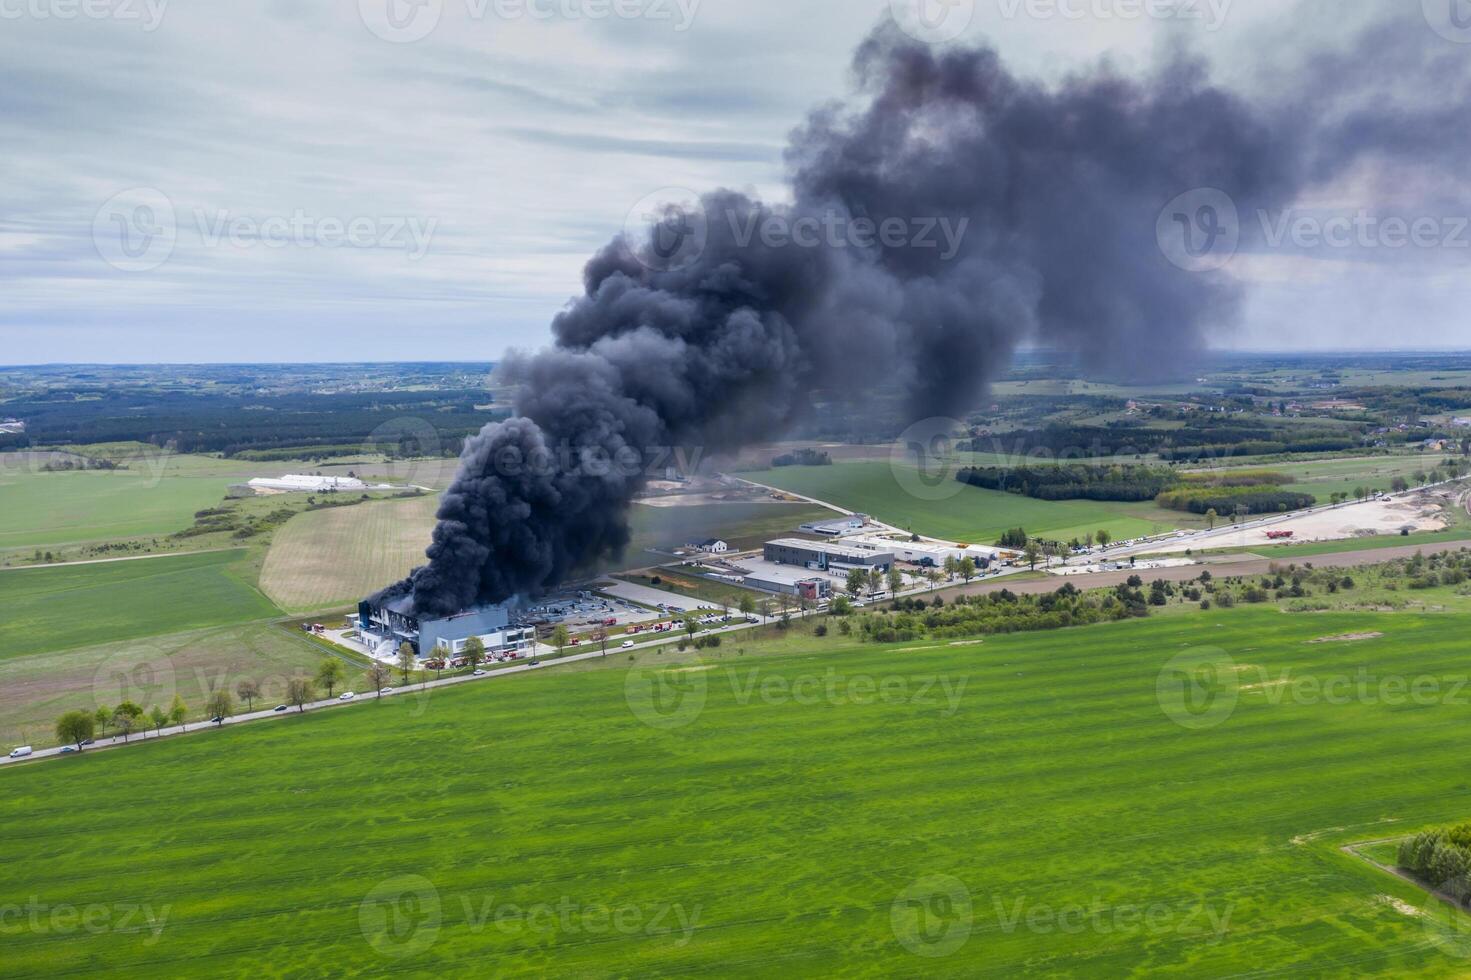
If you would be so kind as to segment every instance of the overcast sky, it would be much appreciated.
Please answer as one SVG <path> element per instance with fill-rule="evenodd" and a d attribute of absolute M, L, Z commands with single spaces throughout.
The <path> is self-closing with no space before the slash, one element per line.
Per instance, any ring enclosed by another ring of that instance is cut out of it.
<path fill-rule="evenodd" d="M 735 187 L 782 200 L 786 135 L 812 106 L 847 93 L 851 49 L 891 8 L 890 0 L 416 0 L 0 0 L 0 200 L 0 362 L 115 361 L 494 359 L 508 347 L 540 346 L 550 317 L 578 288 L 582 263 L 661 187 Z M 1136 12 L 1143 0 L 958 0 L 935 32 L 994 44 L 1020 72 L 1050 79 L 1106 57 L 1130 72 L 1145 69 L 1164 46 L 1182 39 L 1211 57 L 1220 80 L 1250 88 L 1263 60 L 1333 41 L 1361 11 L 1317 4 L 1324 17 L 1283 20 L 1284 0 L 1187 0 L 1198 17 L 1168 21 Z M 1251 284 L 1246 319 L 1223 346 L 1281 347 L 1289 336 L 1318 347 L 1465 346 L 1466 260 L 1447 247 L 1430 260 L 1380 264 L 1326 249 L 1287 257 L 1241 257 L 1229 270 Z M 1363 4 L 1425 19 L 1418 2 Z"/>

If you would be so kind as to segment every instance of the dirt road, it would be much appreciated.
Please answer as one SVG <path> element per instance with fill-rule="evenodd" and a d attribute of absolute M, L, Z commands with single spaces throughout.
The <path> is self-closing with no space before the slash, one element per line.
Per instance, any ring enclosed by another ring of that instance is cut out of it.
<path fill-rule="evenodd" d="M 1042 594 L 1054 592 L 1069 581 L 1081 589 L 1109 588 L 1126 583 L 1130 577 L 1137 574 L 1147 582 L 1161 579 L 1171 583 L 1197 580 L 1203 571 L 1209 570 L 1215 578 L 1264 575 L 1274 566 L 1283 567 L 1293 563 L 1301 565 L 1310 563 L 1317 568 L 1341 568 L 1384 563 L 1399 559 L 1413 557 L 1416 553 L 1435 554 L 1471 546 L 1471 539 L 1428 545 L 1414 545 L 1307 557 L 1266 559 L 1248 556 L 1234 562 L 1224 557 L 1212 560 L 1208 564 L 1136 571 L 1124 570 L 1067 578 L 1053 576 L 1045 580 L 1016 581 L 1004 578 L 965 587 L 954 587 L 937 590 L 937 594 L 946 596 L 985 594 L 1007 589 L 1016 594 Z"/>

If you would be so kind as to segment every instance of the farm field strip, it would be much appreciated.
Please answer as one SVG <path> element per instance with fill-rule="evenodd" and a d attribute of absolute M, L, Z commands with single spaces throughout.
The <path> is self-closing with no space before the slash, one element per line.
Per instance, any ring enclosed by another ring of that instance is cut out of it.
<path fill-rule="evenodd" d="M 870 975 L 1163 974 L 1221 977 L 1261 971 L 1447 977 L 1465 972 L 1428 923 L 1384 899 L 1415 904 L 1415 890 L 1340 852 L 1338 846 L 1465 817 L 1471 798 L 1458 773 L 1470 722 L 1462 704 L 1332 703 L 1241 686 L 1227 714 L 1190 729 L 1160 684 L 1181 651 L 1218 650 L 1246 669 L 1324 678 L 1363 667 L 1379 676 L 1463 675 L 1466 617 L 1357 614 L 1287 616 L 1274 609 L 1190 615 L 1055 633 L 988 637 L 980 646 L 893 650 L 794 634 L 765 655 L 661 655 L 436 692 L 425 706 L 408 699 L 5 771 L 0 820 L 19 831 L 0 840 L 0 901 L 82 907 L 106 900 L 169 912 L 156 933 L 26 931 L 7 938 L 7 974 L 61 976 L 107 968 L 157 974 L 282 975 L 303 969 L 412 975 L 493 962 L 501 973 L 687 974 L 716 968 L 739 975 Z M 90 799 L 127 799 L 148 821 L 105 821 L 65 804 L 84 782 Z M 1311 639 L 1373 631 L 1384 636 L 1348 648 Z"/>

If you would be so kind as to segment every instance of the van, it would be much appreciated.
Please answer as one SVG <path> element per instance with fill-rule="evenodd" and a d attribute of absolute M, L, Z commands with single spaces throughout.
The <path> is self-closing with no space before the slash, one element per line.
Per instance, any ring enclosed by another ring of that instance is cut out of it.
<path fill-rule="evenodd" d="M 32 755 L 33 751 L 32 746 L 24 746 L 13 749 L 8 756 L 13 759 L 26 757 Z"/>

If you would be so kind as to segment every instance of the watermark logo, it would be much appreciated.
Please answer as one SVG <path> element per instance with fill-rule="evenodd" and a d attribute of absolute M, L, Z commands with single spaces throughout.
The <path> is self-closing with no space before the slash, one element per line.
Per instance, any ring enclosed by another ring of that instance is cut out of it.
<path fill-rule="evenodd" d="M 1216 31 L 1224 24 L 1233 0 L 998 0 L 1003 19 L 1012 20 L 1020 16 L 1036 20 L 1127 22 L 1150 20 L 1201 23 L 1207 31 Z"/>
<path fill-rule="evenodd" d="M 1158 675 L 1156 692 L 1159 705 L 1168 717 L 1183 728 L 1196 731 L 1214 728 L 1228 720 L 1234 712 L 1240 696 L 1240 688 L 1236 663 L 1223 649 L 1203 647 L 1184 651 L 1171 658 Z"/>
<path fill-rule="evenodd" d="M 932 252 L 941 262 L 950 262 L 959 255 L 970 224 L 970 217 L 931 216 L 917 217 L 890 216 L 881 220 L 855 216 L 838 209 L 798 213 L 764 209 L 731 210 L 725 215 L 734 244 L 743 249 L 758 241 L 768 249 L 795 248 L 813 249 L 908 250 Z"/>
<path fill-rule="evenodd" d="M 421 260 L 428 251 L 439 219 L 413 216 L 355 216 L 347 218 L 313 214 L 303 209 L 295 209 L 289 214 L 270 215 L 263 218 L 234 214 L 228 209 L 207 210 L 195 207 L 193 214 L 195 229 L 204 247 L 213 248 L 224 246 L 245 250 L 260 246 L 273 249 L 295 248 L 306 249 L 325 248 L 381 249 L 404 252 L 411 261 Z"/>
<path fill-rule="evenodd" d="M 950 875 L 934 875 L 920 878 L 900 892 L 891 905 L 890 922 L 893 934 L 904 948 L 915 955 L 928 958 L 942 958 L 958 952 L 969 940 L 973 926 L 973 904 L 971 894 L 963 882 Z"/>
<path fill-rule="evenodd" d="M 1060 906 L 1029 901 L 1026 897 L 1006 898 L 993 896 L 993 906 L 1001 932 L 1008 936 L 1022 930 L 1035 935 L 1143 935 L 1218 940 L 1227 936 L 1235 904 L 1191 901 L 1111 904 L 1096 896 L 1089 904 L 1074 903 Z"/>
<path fill-rule="evenodd" d="M 541 22 L 586 20 L 601 21 L 610 18 L 671 23 L 675 32 L 687 32 L 694 23 L 701 0 L 464 0 L 464 18 L 474 24 L 488 20 L 516 22 L 528 19 Z M 415 43 L 434 33 L 443 18 L 445 0 L 359 0 L 359 17 L 370 32 L 382 40 L 397 44 Z"/>
<path fill-rule="evenodd" d="M 84 905 L 44 902 L 37 896 L 31 896 L 25 904 L 14 903 L 0 904 L 0 936 L 31 935 L 142 935 L 141 945 L 152 948 L 161 939 L 171 911 L 172 905 L 154 906 L 150 903 L 91 903 Z"/>
<path fill-rule="evenodd" d="M 1471 0 L 1422 0 L 1422 8 L 1427 22 L 1434 31 L 1443 38 L 1459 44 L 1471 44 Z"/>
<path fill-rule="evenodd" d="M 976 12 L 975 0 L 890 0 L 891 12 L 896 23 L 903 32 L 923 43 L 936 44 L 953 41 L 961 37 L 971 24 Z"/>
<path fill-rule="evenodd" d="M 438 25 L 443 12 L 443 0 L 358 0 L 359 11 L 362 22 L 371 33 L 385 41 L 398 44 L 413 43 L 423 39 L 433 32 Z"/>
<path fill-rule="evenodd" d="M 437 940 L 442 921 L 441 897 L 432 882 L 420 875 L 405 875 L 382 882 L 366 895 L 359 906 L 359 925 L 363 937 L 376 952 L 390 959 L 406 959 L 428 950 Z"/>
<path fill-rule="evenodd" d="M 1221 269 L 1234 257 L 1241 241 L 1241 224 L 1238 209 L 1230 196 L 1218 188 L 1198 188 L 1179 195 L 1167 204 L 1158 215 L 1156 233 L 1157 244 L 1167 260 L 1181 269 L 1192 272 L 1207 272 Z"/>
<path fill-rule="evenodd" d="M 111 266 L 123 272 L 144 272 L 156 269 L 169 260 L 177 241 L 177 220 L 173 205 L 167 196 L 155 188 L 139 187 L 120 192 L 103 204 L 94 217 L 93 228 L 94 245 L 100 257 Z"/>
<path fill-rule="evenodd" d="M 156 31 L 163 21 L 169 0 L 0 0 L 0 20 L 74 21 L 80 19 L 99 21 L 110 20 L 122 23 L 139 23 L 146 34 Z"/>
<path fill-rule="evenodd" d="M 697 663 L 678 667 L 635 667 L 625 676 L 625 699 L 634 716 L 650 727 L 667 732 L 687 727 L 696 721 L 704 709 L 708 695 L 708 684 L 705 666 Z"/>
<path fill-rule="evenodd" d="M 129 702 L 145 708 L 155 705 L 168 709 L 177 691 L 176 675 L 172 661 L 165 655 L 140 656 L 139 652 L 123 650 L 110 656 L 102 662 L 94 673 L 92 688 L 95 705 L 111 708 Z"/>
<path fill-rule="evenodd" d="M 444 446 L 438 429 L 427 419 L 417 416 L 405 416 L 392 419 L 377 426 L 364 441 L 363 452 L 367 455 L 382 455 L 386 459 L 381 479 L 408 489 L 419 487 L 426 490 L 422 483 L 429 478 L 431 469 L 436 475 L 443 458 Z M 380 482 L 379 478 L 367 478 L 363 481 L 371 484 Z"/>
<path fill-rule="evenodd" d="M 703 254 L 709 241 L 709 219 L 700 196 L 687 188 L 667 187 L 652 192 L 641 199 L 630 209 L 624 223 L 623 240 L 631 255 L 650 270 L 658 272 L 680 271 L 694 264 Z"/>
<path fill-rule="evenodd" d="M 900 435 L 890 452 L 890 470 L 896 482 L 906 493 L 917 499 L 932 502 L 948 500 L 964 492 L 965 487 L 956 477 L 959 467 L 953 435 L 957 430 L 964 431 L 963 425 L 955 419 L 934 417 L 913 424 Z"/>

